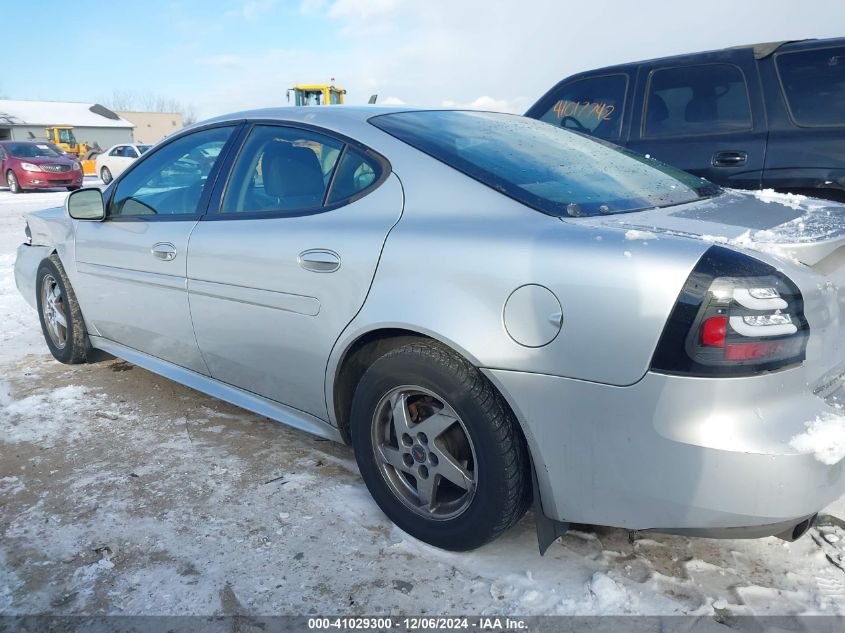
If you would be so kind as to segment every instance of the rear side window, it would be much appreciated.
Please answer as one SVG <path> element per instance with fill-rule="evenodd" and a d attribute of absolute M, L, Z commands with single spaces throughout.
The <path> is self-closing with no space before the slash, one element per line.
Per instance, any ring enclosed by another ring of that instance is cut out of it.
<path fill-rule="evenodd" d="M 643 127 L 643 136 L 651 137 L 666 136 L 693 136 L 746 130 L 752 128 L 752 121 L 747 87 L 743 72 L 732 64 L 708 64 L 704 65 L 660 69 L 653 72 L 650 78 Z"/>
<path fill-rule="evenodd" d="M 622 114 L 627 85 L 627 76 L 623 74 L 610 75 L 580 79 L 568 83 L 562 86 L 553 97 L 546 110 L 538 118 L 543 121 L 592 135 L 607 140 L 617 140 L 620 135 Z"/>
<path fill-rule="evenodd" d="M 321 209 L 328 205 L 350 202 L 358 195 L 371 190 L 378 182 L 383 173 L 381 165 L 357 149 L 335 138 L 310 130 L 288 127 L 259 125 L 254 128 L 239 154 L 223 199 L 221 210 L 222 214 L 251 213 L 295 214 Z"/>
<path fill-rule="evenodd" d="M 838 126 L 845 125 L 845 47 L 832 48 L 782 53 L 776 55 L 776 65 L 792 118 L 800 126 Z"/>
<path fill-rule="evenodd" d="M 347 147 L 340 162 L 328 199 L 329 204 L 350 198 L 363 191 L 376 181 L 379 168 L 377 164 L 366 157 L 356 149 Z"/>
<path fill-rule="evenodd" d="M 245 213 L 258 212 L 307 210 L 321 207 L 343 146 L 342 142 L 311 131 L 273 126 L 257 126 L 252 131 L 238 158 L 222 204 L 222 213 L 240 212 Z"/>

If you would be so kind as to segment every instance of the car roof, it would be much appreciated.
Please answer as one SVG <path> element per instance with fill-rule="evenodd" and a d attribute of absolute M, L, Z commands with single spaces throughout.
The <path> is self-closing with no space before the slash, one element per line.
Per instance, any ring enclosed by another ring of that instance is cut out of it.
<path fill-rule="evenodd" d="M 331 106 L 304 106 L 294 107 L 288 106 L 249 110 L 223 115 L 197 123 L 196 126 L 202 126 L 214 123 L 247 119 L 252 120 L 271 120 L 290 121 L 323 125 L 329 125 L 352 121 L 365 121 L 373 116 L 392 113 L 410 111 L 416 109 L 405 107 L 371 106 L 329 105 Z"/>
<path fill-rule="evenodd" d="M 745 50 L 751 51 L 755 58 L 759 60 L 769 57 L 776 52 L 788 50 L 797 50 L 817 47 L 821 45 L 825 46 L 836 45 L 845 45 L 845 38 L 831 38 L 829 39 L 806 39 L 786 40 L 734 46 L 726 48 L 692 52 L 669 56 L 640 60 L 593 69 L 571 75 L 564 79 L 596 74 L 600 72 L 628 70 L 645 63 L 662 62 L 683 62 L 699 56 L 728 51 Z"/>

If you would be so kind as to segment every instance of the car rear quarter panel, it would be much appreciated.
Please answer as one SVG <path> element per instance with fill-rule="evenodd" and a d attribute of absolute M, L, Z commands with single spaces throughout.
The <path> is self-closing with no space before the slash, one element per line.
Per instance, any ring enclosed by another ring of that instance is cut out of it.
<path fill-rule="evenodd" d="M 628 240 L 622 230 L 581 226 L 536 212 L 425 156 L 418 160 L 390 157 L 406 191 L 405 214 L 388 239 L 366 304 L 341 337 L 329 365 L 329 376 L 353 341 L 366 332 L 381 328 L 403 328 L 428 334 L 452 346 L 480 367 L 541 373 L 617 385 L 632 385 L 644 376 L 666 320 L 691 269 L 710 245 L 692 240 L 669 237 L 654 241 Z M 554 292 L 562 306 L 563 322 L 559 335 L 544 347 L 528 348 L 510 338 L 503 321 L 503 308 L 512 291 L 527 284 L 538 284 Z"/>

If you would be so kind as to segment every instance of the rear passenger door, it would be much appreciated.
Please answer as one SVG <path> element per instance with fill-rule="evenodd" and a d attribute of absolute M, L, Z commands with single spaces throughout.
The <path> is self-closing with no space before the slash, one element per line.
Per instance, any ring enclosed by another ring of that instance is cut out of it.
<path fill-rule="evenodd" d="M 703 55 L 684 65 L 669 61 L 645 64 L 641 67 L 638 88 L 639 116 L 634 118 L 628 146 L 634 150 L 722 185 L 746 188 L 759 188 L 764 165 L 766 145 L 766 123 L 760 94 L 755 60 L 750 48 Z"/>
<path fill-rule="evenodd" d="M 188 291 L 195 336 L 212 377 L 327 420 L 324 385 L 327 361 L 335 341 L 361 307 L 369 290 L 386 236 L 401 214 L 404 202 L 401 187 L 386 160 L 366 148 L 322 130 L 269 123 L 254 126 L 236 156 L 225 191 L 219 186 L 209 213 L 198 223 L 190 238 L 188 258 Z"/>

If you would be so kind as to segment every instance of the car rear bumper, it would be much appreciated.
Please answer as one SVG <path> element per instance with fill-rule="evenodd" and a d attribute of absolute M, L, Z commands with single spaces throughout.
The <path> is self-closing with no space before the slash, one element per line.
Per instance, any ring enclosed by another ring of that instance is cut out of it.
<path fill-rule="evenodd" d="M 81 169 L 55 173 L 49 172 L 34 172 L 20 171 L 17 175 L 21 187 L 25 189 L 50 188 L 58 187 L 79 186 L 81 187 L 83 182 L 83 173 Z"/>
<path fill-rule="evenodd" d="M 723 536 L 744 531 L 747 537 L 774 534 L 811 516 L 845 493 L 844 461 L 828 465 L 789 446 L 791 439 L 806 431 L 805 423 L 838 412 L 807 388 L 803 367 L 756 377 L 733 379 L 687 378 L 650 373 L 631 387 L 616 387 L 558 377 L 499 370 L 483 370 L 510 402 L 525 431 L 537 472 L 544 513 L 557 521 Z"/>

